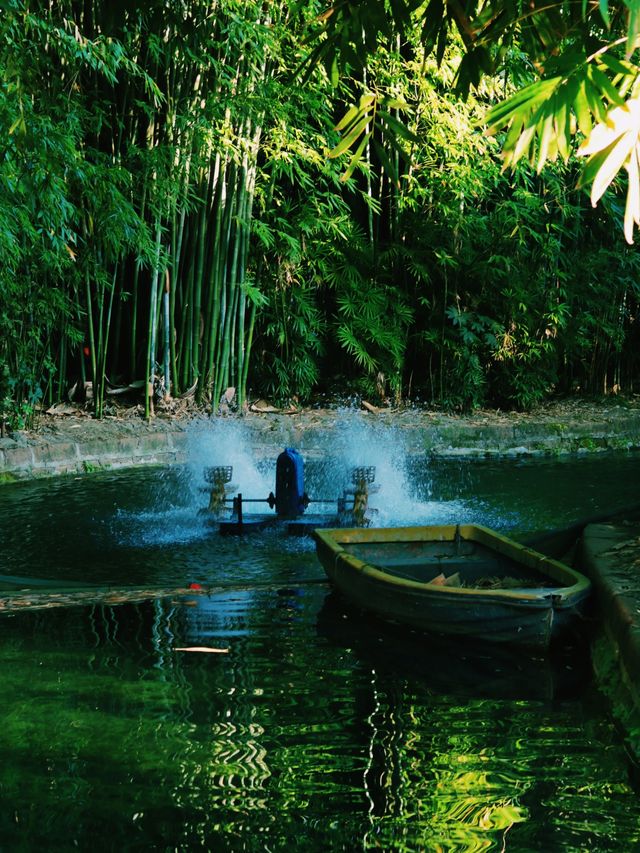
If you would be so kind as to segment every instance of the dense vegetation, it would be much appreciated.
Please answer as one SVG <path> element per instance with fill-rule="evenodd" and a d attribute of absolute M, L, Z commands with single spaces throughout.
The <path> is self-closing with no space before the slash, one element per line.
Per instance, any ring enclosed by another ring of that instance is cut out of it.
<path fill-rule="evenodd" d="M 515 169 L 503 174 L 499 139 L 483 134 L 486 111 L 516 87 L 535 82 L 532 68 L 514 38 L 482 82 L 474 77 L 464 100 L 453 91 L 456 71 L 468 45 L 450 34 L 433 57 L 434 40 L 423 26 L 375 33 L 377 49 L 351 61 L 344 45 L 339 61 L 300 67 L 309 50 L 307 34 L 323 3 L 263 3 L 252 0 L 5 1 L 0 27 L 0 118 L 3 141 L 0 176 L 0 416 L 15 426 L 28 424 L 37 407 L 89 391 L 98 417 L 114 389 L 128 386 L 144 395 L 148 415 L 155 399 L 191 392 L 214 411 L 228 386 L 236 389 L 234 404 L 241 411 L 251 392 L 280 402 L 328 391 L 389 399 L 414 399 L 460 409 L 484 405 L 528 407 L 559 391 L 633 391 L 639 372 L 637 337 L 640 261 L 620 233 L 626 195 L 615 184 L 595 210 L 578 184 L 578 166 L 569 156 L 540 170 L 522 157 L 510 157 Z M 361 106 L 341 119 L 350 103 Z"/>

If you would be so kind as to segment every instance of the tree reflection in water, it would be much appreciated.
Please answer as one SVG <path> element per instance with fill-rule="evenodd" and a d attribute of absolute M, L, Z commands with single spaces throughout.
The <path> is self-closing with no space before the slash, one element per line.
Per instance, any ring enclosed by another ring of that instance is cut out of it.
<path fill-rule="evenodd" d="M 624 752 L 611 726 L 577 656 L 560 661 L 516 658 L 395 633 L 342 609 L 320 584 L 230 590 L 215 596 L 21 614 L 0 620 L 0 649 L 5 687 L 0 696 L 0 837 L 8 849 L 81 847 L 243 850 L 288 849 L 482 850 L 487 849 L 620 850 L 640 842 L 635 794 L 628 783 Z M 173 649 L 187 644 L 230 648 L 225 655 L 176 653 Z"/>

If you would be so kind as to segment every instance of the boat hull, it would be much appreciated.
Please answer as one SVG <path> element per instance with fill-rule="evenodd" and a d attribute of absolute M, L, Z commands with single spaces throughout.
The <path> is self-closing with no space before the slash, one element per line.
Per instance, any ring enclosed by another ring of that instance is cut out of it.
<path fill-rule="evenodd" d="M 319 530 L 314 533 L 318 556 L 332 584 L 352 603 L 383 619 L 425 631 L 537 647 L 546 647 L 575 628 L 589 595 L 590 585 L 588 579 L 566 566 L 478 525 L 412 528 Z M 549 586 L 486 590 L 475 588 L 437 586 L 431 581 L 444 571 L 457 570 L 478 577 L 485 571 L 505 572 L 505 568 L 525 580 L 527 575 L 544 579 Z M 467 547 L 467 553 L 455 554 L 461 543 Z"/>

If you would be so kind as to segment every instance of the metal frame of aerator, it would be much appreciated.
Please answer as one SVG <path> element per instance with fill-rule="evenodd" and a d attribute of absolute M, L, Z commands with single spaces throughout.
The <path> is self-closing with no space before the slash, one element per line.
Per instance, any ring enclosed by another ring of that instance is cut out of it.
<path fill-rule="evenodd" d="M 365 526 L 367 522 L 368 501 L 369 495 L 374 489 L 370 488 L 375 480 L 376 466 L 357 466 L 352 469 L 351 474 L 353 489 L 345 491 L 341 497 L 334 499 L 310 499 L 306 494 L 302 495 L 304 508 L 312 504 L 336 504 L 338 519 L 350 522 L 358 526 Z M 205 481 L 210 485 L 203 490 L 211 492 L 207 511 L 219 517 L 230 503 L 239 524 L 243 523 L 243 506 L 247 503 L 266 503 L 271 509 L 275 509 L 276 501 L 275 494 L 271 491 L 267 498 L 245 498 L 240 491 L 234 497 L 227 497 L 227 489 L 233 475 L 233 466 L 213 466 L 205 469 L 204 473 Z M 347 502 L 352 501 L 351 507 Z"/>

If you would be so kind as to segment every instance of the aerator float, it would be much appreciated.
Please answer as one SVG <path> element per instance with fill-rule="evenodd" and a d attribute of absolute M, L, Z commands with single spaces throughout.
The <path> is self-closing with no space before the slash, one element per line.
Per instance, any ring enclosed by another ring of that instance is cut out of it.
<path fill-rule="evenodd" d="M 231 483 L 233 472 L 232 466 L 220 466 L 205 468 L 204 475 L 207 486 L 202 489 L 209 494 L 209 504 L 205 511 L 216 520 L 221 534 L 242 534 L 261 530 L 274 525 L 284 526 L 292 535 L 303 535 L 318 527 L 336 527 L 340 526 L 359 527 L 369 526 L 374 510 L 369 507 L 369 495 L 376 491 L 374 466 L 354 467 L 351 472 L 351 487 L 346 489 L 340 497 L 329 499 L 310 499 L 304 488 L 304 465 L 302 455 L 295 449 L 287 448 L 277 457 L 275 490 L 265 498 L 247 498 L 240 492 L 235 493 L 237 487 Z M 248 505 L 266 504 L 273 513 L 247 512 Z M 306 513 L 311 504 L 328 507 L 328 512 Z"/>

